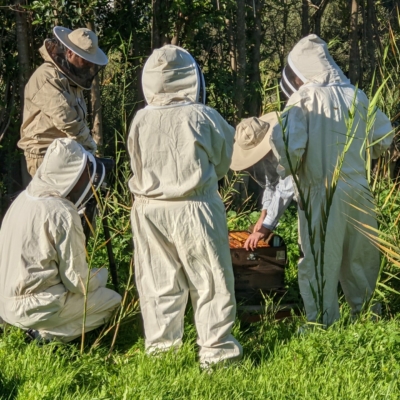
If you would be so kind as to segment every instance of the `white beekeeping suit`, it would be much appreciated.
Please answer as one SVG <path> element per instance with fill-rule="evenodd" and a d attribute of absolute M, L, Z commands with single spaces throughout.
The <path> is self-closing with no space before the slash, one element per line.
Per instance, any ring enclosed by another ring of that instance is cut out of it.
<path fill-rule="evenodd" d="M 42 163 L 26 190 L 19 195 L 5 215 L 0 232 L 0 317 L 6 322 L 17 327 L 36 330 L 43 339 L 57 339 L 66 343 L 81 335 L 84 309 L 84 297 L 87 279 L 89 279 L 85 331 L 93 330 L 107 321 L 111 316 L 114 309 L 119 305 L 121 298 L 119 294 L 105 287 L 107 282 L 107 269 L 89 269 L 86 260 L 85 239 L 81 222 L 76 205 L 66 198 L 73 189 L 82 182 L 81 178 L 90 160 L 95 165 L 94 157 L 72 138 L 55 139 L 50 145 Z M 91 190 L 90 181 L 82 186 L 82 195 L 78 202 Z"/>
<path fill-rule="evenodd" d="M 373 199 L 368 187 L 365 167 L 366 137 L 370 143 L 378 141 L 370 150 L 374 159 L 390 146 L 392 138 L 390 121 L 379 109 L 375 110 L 372 129 L 367 133 L 367 118 L 369 101 L 365 94 L 351 85 L 330 55 L 325 42 L 313 34 L 300 40 L 289 54 L 288 63 L 283 72 L 281 87 L 290 98 L 282 116 L 282 125 L 287 141 L 286 149 L 280 126 L 272 132 L 271 144 L 286 175 L 290 175 L 289 159 L 296 171 L 300 184 L 300 189 L 307 198 L 309 192 L 309 206 L 312 228 L 315 232 L 315 250 L 320 255 L 322 250 L 320 239 L 321 208 L 326 203 L 326 184 L 330 184 L 339 156 L 343 153 L 346 137 L 354 137 L 345 155 L 336 192 L 330 209 L 324 251 L 324 267 L 323 316 L 324 323 L 329 325 L 339 318 L 337 286 L 340 283 L 354 314 L 360 311 L 365 301 L 369 299 L 375 287 L 379 269 L 379 252 L 360 230 L 362 223 L 376 228 L 376 221 L 373 209 Z M 316 321 L 318 312 L 317 299 L 311 288 L 317 293 L 317 284 L 314 260 L 311 252 L 310 237 L 304 210 L 299 210 L 299 221 L 301 241 L 304 257 L 299 264 L 299 286 L 309 321 Z M 320 275 L 320 265 L 318 261 L 317 270 Z"/>
<path fill-rule="evenodd" d="M 190 293 L 198 336 L 200 362 L 204 365 L 228 359 L 233 360 L 241 357 L 242 350 L 240 345 L 231 334 L 236 308 L 234 293 L 234 279 L 229 248 L 225 209 L 217 190 L 219 181 L 228 171 L 231 160 L 234 130 L 216 111 L 198 102 L 200 92 L 205 96 L 204 81 L 196 63 L 190 54 L 178 46 L 168 45 L 154 51 L 146 63 L 143 73 L 143 90 L 148 106 L 136 114 L 129 132 L 128 145 L 133 175 L 128 185 L 135 197 L 132 213 L 132 223 L 135 246 L 135 270 L 137 287 L 139 292 L 146 339 L 147 352 L 167 350 L 172 347 L 179 347 L 182 339 L 185 307 Z"/>

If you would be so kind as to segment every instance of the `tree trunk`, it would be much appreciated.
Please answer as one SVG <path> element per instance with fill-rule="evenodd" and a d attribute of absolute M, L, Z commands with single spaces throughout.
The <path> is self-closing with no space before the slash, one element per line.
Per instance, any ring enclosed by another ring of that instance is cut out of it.
<path fill-rule="evenodd" d="M 301 32 L 301 36 L 304 37 L 308 35 L 310 31 L 309 22 L 309 7 L 308 0 L 302 0 L 302 12 L 301 17 L 302 25 Z"/>
<path fill-rule="evenodd" d="M 24 99 L 24 92 L 25 86 L 30 76 L 30 67 L 28 31 L 28 27 L 26 18 L 26 14 L 25 10 L 21 7 L 21 4 L 19 0 L 15 0 L 15 7 L 17 42 L 18 57 L 19 69 L 19 93 L 21 108 L 21 117 L 22 119 L 22 114 Z"/>
<path fill-rule="evenodd" d="M 329 0 L 318 0 L 320 1 L 316 1 L 314 5 L 315 5 L 317 9 L 313 15 L 314 25 L 314 33 L 319 36 L 321 36 L 321 23 L 323 14 L 329 2 Z"/>
<path fill-rule="evenodd" d="M 27 18 L 27 14 L 21 6 L 21 1 L 17 0 L 15 2 L 16 31 L 17 35 L 17 43 L 19 70 L 19 85 L 20 115 L 20 119 L 22 123 L 24 104 L 24 94 L 25 86 L 29 79 L 30 74 L 29 40 Z M 22 183 L 22 187 L 25 188 L 30 182 L 31 178 L 27 170 L 25 157 L 21 155 L 19 168 L 11 168 L 12 181 Z M 9 187 L 10 194 L 14 191 L 15 187 Z"/>
<path fill-rule="evenodd" d="M 252 116 L 259 116 L 261 111 L 261 104 L 262 104 L 260 92 L 261 81 L 260 70 L 259 66 L 261 58 L 260 52 L 262 32 L 262 21 L 261 17 L 262 13 L 262 0 L 254 0 L 254 26 L 252 34 L 252 38 L 253 44 L 251 55 L 250 86 L 252 90 L 252 96 L 249 103 L 249 114 Z"/>
<path fill-rule="evenodd" d="M 102 110 L 101 104 L 101 100 L 100 81 L 98 74 L 93 81 L 91 90 L 90 95 L 91 123 L 92 129 L 92 136 L 98 147 L 98 151 L 100 155 L 102 154 L 103 138 Z M 95 26 L 93 21 L 89 21 L 87 24 L 87 28 L 94 32 L 95 32 Z"/>
<path fill-rule="evenodd" d="M 168 34 L 169 29 L 168 24 L 168 9 L 167 0 L 152 0 L 152 24 L 151 39 L 152 49 L 159 48 L 168 43 L 169 43 Z"/>
<path fill-rule="evenodd" d="M 356 86 L 359 82 L 360 76 L 360 55 L 358 39 L 358 0 L 351 0 L 350 9 L 351 10 L 350 17 L 350 33 L 349 38 L 350 44 L 349 67 L 349 78 L 352 84 Z"/>
<path fill-rule="evenodd" d="M 152 21 L 151 42 L 152 50 L 160 47 L 160 33 L 161 5 L 161 1 L 163 0 L 152 0 Z"/>
<path fill-rule="evenodd" d="M 281 72 L 284 68 L 285 66 L 286 50 L 285 52 L 287 40 L 288 26 L 289 12 L 289 8 L 287 5 L 286 1 L 284 1 L 283 4 L 284 5 L 282 13 L 283 26 L 282 33 L 281 45 L 279 50 L 280 70 Z"/>
<path fill-rule="evenodd" d="M 237 23 L 236 28 L 237 36 L 236 34 L 237 50 L 237 72 L 235 90 L 235 98 L 236 112 L 235 118 L 236 122 L 239 122 L 242 116 L 243 112 L 243 107 L 245 96 L 245 84 L 246 62 L 246 39 L 245 16 L 245 0 L 237 0 Z"/>
<path fill-rule="evenodd" d="M 374 37 L 374 31 L 373 26 L 374 28 L 375 12 L 375 5 L 373 0 L 367 0 L 366 15 L 367 13 L 366 20 L 366 28 L 367 46 L 367 50 L 368 56 L 370 63 L 370 73 L 369 80 L 371 81 L 373 77 L 375 71 L 376 65 L 375 44 Z M 375 83 L 376 86 L 376 80 Z"/>
<path fill-rule="evenodd" d="M 129 126 L 131 120 L 138 110 L 145 106 L 142 85 L 142 72 L 140 56 L 139 43 L 139 38 L 137 33 L 133 32 L 134 57 L 133 63 L 135 68 L 136 76 L 136 86 L 132 86 L 136 96 L 135 104 L 130 114 L 129 112 L 127 120 Z"/>
<path fill-rule="evenodd" d="M 236 78 L 237 68 L 237 62 L 236 47 L 236 43 L 233 31 L 232 23 L 232 19 L 227 18 L 225 21 L 226 25 L 227 32 L 227 36 L 229 47 L 229 51 L 231 70 L 233 73 L 234 79 Z"/>
<path fill-rule="evenodd" d="M 186 27 L 186 21 L 189 21 L 189 16 L 182 15 L 181 11 L 176 15 L 175 20 L 175 27 L 173 36 L 171 40 L 171 44 L 174 45 L 178 46 L 179 44 L 179 39 L 181 36 L 181 32 L 187 30 L 182 28 Z"/>

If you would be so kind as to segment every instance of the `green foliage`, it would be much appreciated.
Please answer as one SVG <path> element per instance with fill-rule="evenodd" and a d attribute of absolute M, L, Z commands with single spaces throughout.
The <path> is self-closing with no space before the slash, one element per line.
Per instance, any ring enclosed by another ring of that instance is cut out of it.
<path fill-rule="evenodd" d="M 288 256 L 287 265 L 285 271 L 285 283 L 286 293 L 283 300 L 284 303 L 290 303 L 301 304 L 299 289 L 297 284 L 298 266 L 300 255 L 300 250 L 298 242 L 298 225 L 297 206 L 294 202 L 285 212 L 281 218 L 274 232 L 282 237 L 285 242 L 287 250 L 287 258 Z"/>
<path fill-rule="evenodd" d="M 43 0 L 35 0 L 25 6 L 25 9 L 30 11 L 32 16 L 32 25 L 40 25 L 50 31 L 54 25 L 59 25 L 73 29 L 80 27 L 85 26 L 88 21 L 92 21 L 94 18 L 94 11 L 102 19 L 110 10 L 110 2 L 103 0 L 87 0 L 83 2 L 80 0 L 65 1 Z"/>
<path fill-rule="evenodd" d="M 255 224 L 260 216 L 260 212 L 256 211 L 245 213 L 238 213 L 235 211 L 231 210 L 227 212 L 227 217 L 228 229 L 231 231 L 247 231 L 251 225 Z"/>

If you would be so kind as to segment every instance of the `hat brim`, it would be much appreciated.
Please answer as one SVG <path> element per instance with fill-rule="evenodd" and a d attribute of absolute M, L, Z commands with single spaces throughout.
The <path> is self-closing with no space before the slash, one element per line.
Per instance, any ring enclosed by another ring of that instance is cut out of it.
<path fill-rule="evenodd" d="M 84 51 L 74 44 L 71 41 L 68 36 L 73 30 L 59 26 L 52 28 L 55 35 L 65 46 L 76 54 L 80 57 L 92 63 L 97 65 L 104 66 L 108 64 L 108 58 L 102 50 L 98 47 L 95 54 L 91 54 Z"/>
<path fill-rule="evenodd" d="M 260 117 L 259 119 L 268 123 L 269 124 L 269 128 L 262 141 L 255 147 L 251 149 L 247 150 L 242 149 L 236 142 L 234 143 L 232 161 L 230 167 L 233 171 L 237 171 L 244 170 L 250 167 L 255 164 L 259 161 L 271 151 L 270 138 L 272 131 L 273 127 L 279 124 L 278 115 L 280 115 L 276 112 L 271 112 Z"/>

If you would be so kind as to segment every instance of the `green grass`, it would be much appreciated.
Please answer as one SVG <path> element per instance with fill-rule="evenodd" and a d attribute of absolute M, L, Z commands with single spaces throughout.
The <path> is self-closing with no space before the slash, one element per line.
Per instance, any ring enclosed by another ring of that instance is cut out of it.
<path fill-rule="evenodd" d="M 235 334 L 244 345 L 245 357 L 241 363 L 209 372 L 201 371 L 196 358 L 195 332 L 191 323 L 186 323 L 184 346 L 176 353 L 171 352 L 157 357 L 146 355 L 143 349 L 143 340 L 138 338 L 139 327 L 130 325 L 125 327 L 118 345 L 111 358 L 106 361 L 108 349 L 107 342 L 100 348 L 79 355 L 79 344 L 38 346 L 24 343 L 22 332 L 13 328 L 0 337 L 0 399 L 7 399 L 230 399 L 398 399 L 400 395 L 400 320 L 396 318 L 384 321 L 347 324 L 347 319 L 327 330 L 315 329 L 302 337 L 295 334 L 302 319 L 280 322 L 267 318 L 263 322 L 247 327 L 235 326 Z"/>
<path fill-rule="evenodd" d="M 351 324 L 348 307 L 342 299 L 343 319 L 325 331 L 316 327 L 300 337 L 296 330 L 305 323 L 303 316 L 276 322 L 269 314 L 259 323 L 248 325 L 237 323 L 233 333 L 244 346 L 244 360 L 238 364 L 209 371 L 202 371 L 197 360 L 196 334 L 190 311 L 186 317 L 184 345 L 176 354 L 172 352 L 156 357 L 146 355 L 139 316 L 121 326 L 112 354 L 108 356 L 113 335 L 113 330 L 101 341 L 99 346 L 93 347 L 99 332 L 87 333 L 82 353 L 79 340 L 69 345 L 53 344 L 40 347 L 33 343 L 25 344 L 23 332 L 15 328 L 8 328 L 6 333 L 0 334 L 0 399 L 34 399 L 172 399 L 355 399 L 400 399 L 400 319 L 397 315 L 399 296 L 382 286 L 382 281 L 379 286 L 384 296 L 376 296 L 384 305 L 384 318 L 377 322 L 371 322 L 369 316 L 363 316 L 361 321 Z M 110 205 L 111 209 L 113 244 L 122 287 L 126 286 L 132 250 L 128 208 L 120 205 L 129 203 L 115 190 Z M 286 273 L 287 294 L 282 301 L 291 301 L 299 298 L 297 282 L 297 223 L 296 206 L 291 206 L 282 218 L 276 231 L 285 239 L 288 247 L 289 263 Z M 230 229 L 245 229 L 258 219 L 259 213 L 250 207 L 228 214 Z M 99 221 L 100 234 L 98 244 L 91 240 L 88 251 L 93 257 L 92 266 L 107 266 L 107 255 Z M 398 208 L 394 213 L 394 201 L 384 202 L 391 210 L 382 209 L 383 214 L 390 217 L 389 226 L 394 227 L 398 217 Z M 397 276 L 396 268 L 389 263 L 385 268 Z M 399 238 L 397 230 L 393 235 L 393 243 L 398 243 Z"/>

